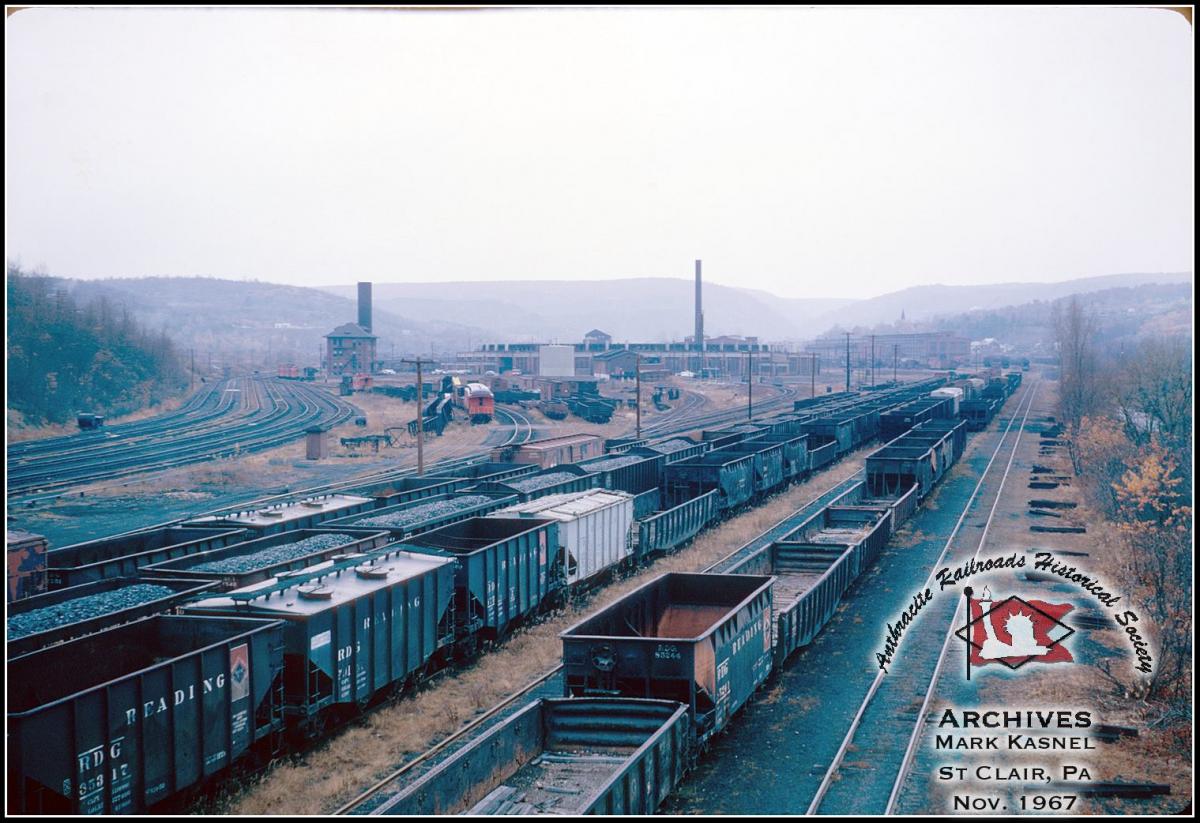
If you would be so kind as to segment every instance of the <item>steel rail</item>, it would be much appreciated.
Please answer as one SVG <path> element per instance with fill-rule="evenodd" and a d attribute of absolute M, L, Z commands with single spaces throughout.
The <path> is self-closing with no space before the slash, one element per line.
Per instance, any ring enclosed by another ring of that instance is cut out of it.
<path fill-rule="evenodd" d="M 894 814 L 894 809 L 916 753 L 928 708 L 936 691 L 943 665 L 963 607 L 963 601 L 960 600 L 951 620 L 933 673 L 915 723 L 914 728 L 900 765 L 884 814 L 889 815 Z M 1024 430 L 1024 426 L 1033 402 L 1031 397 L 1030 403 L 1026 410 L 1026 416 L 1018 433 L 996 496 L 972 559 L 977 559 L 985 544 L 997 508 Z M 1032 385 L 1032 392 L 1036 394 L 1038 383 Z"/>
<path fill-rule="evenodd" d="M 89 482 L 147 473 L 216 457 L 263 450 L 294 440 L 303 428 L 317 424 L 333 426 L 342 424 L 355 413 L 354 407 L 307 387 L 264 385 L 254 381 L 256 392 L 266 391 L 259 397 L 260 415 L 197 433 L 184 435 L 182 442 L 157 446 L 134 444 L 127 448 L 117 447 L 115 453 L 87 457 L 71 461 L 51 460 L 45 469 L 9 472 L 9 492 L 19 494 L 34 491 L 47 491 Z"/>
<path fill-rule="evenodd" d="M 928 587 L 934 581 L 937 568 L 941 566 L 954 540 L 966 519 L 971 506 L 987 479 L 992 466 L 1002 450 L 1023 405 L 1025 406 L 1025 416 L 1022 420 L 1022 429 L 1032 403 L 1034 386 L 1030 386 L 1022 397 L 1001 438 L 979 478 L 943 548 L 923 586 Z M 859 707 L 830 765 L 826 770 L 807 810 L 806 815 L 817 814 L 835 775 L 839 770 L 848 749 L 867 709 L 881 685 L 886 674 L 881 670 L 874 679 Z M 904 635 L 897 644 L 897 651 L 908 636 Z"/>
<path fill-rule="evenodd" d="M 71 448 L 76 444 L 90 442 L 99 433 L 116 433 L 119 437 L 130 431 L 135 432 L 144 430 L 153 426 L 157 428 L 170 427 L 177 418 L 186 419 L 201 411 L 206 404 L 213 398 L 217 387 L 228 381 L 220 381 L 200 388 L 188 398 L 180 408 L 145 419 L 116 424 L 95 432 L 80 432 L 54 437 L 34 439 L 10 444 L 8 450 L 10 456 L 20 456 L 46 451 L 53 451 Z"/>

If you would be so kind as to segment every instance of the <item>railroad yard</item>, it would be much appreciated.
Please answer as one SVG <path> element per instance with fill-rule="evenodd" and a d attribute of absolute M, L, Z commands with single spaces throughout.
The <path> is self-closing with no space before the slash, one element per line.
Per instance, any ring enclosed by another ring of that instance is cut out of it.
<path fill-rule="evenodd" d="M 134 425 L 39 442 L 39 446 L 10 447 L 9 467 L 28 464 L 25 475 L 34 479 L 9 489 L 9 508 L 20 511 L 23 527 L 47 536 L 54 544 L 65 545 L 92 537 L 148 527 L 168 519 L 192 516 L 255 499 L 301 494 L 302 490 L 385 475 L 401 467 L 416 468 L 416 439 L 405 437 L 396 448 L 344 447 L 337 440 L 363 432 L 352 418 L 365 416 L 369 432 L 404 424 L 415 415 L 415 404 L 373 394 L 355 395 L 334 417 L 327 413 L 317 418 L 330 426 L 330 455 L 320 462 L 305 460 L 304 429 L 313 424 L 313 415 L 300 410 L 289 423 L 272 425 L 273 434 L 253 429 L 256 413 L 240 407 L 241 388 L 233 384 L 201 391 L 175 413 L 145 418 Z M 439 437 L 430 437 L 425 446 L 426 459 L 432 462 L 462 457 L 486 448 L 579 429 L 578 423 L 546 419 L 537 409 L 501 408 L 497 424 L 479 428 L 459 419 Z M 685 421 L 717 407 L 730 393 L 728 388 L 699 386 L 668 411 L 645 410 L 645 432 L 655 432 L 675 420 Z M 586 430 L 608 438 L 624 436 L 634 428 L 632 413 L 603 425 L 585 425 Z M 267 379 L 246 382 L 258 391 L 291 399 L 295 384 Z M 228 448 L 179 450 L 178 446 L 218 435 L 231 439 Z M 113 461 L 131 453 L 128 466 L 109 472 Z M 33 489 L 30 484 L 52 471 L 55 478 Z M 65 453 L 71 454 L 66 474 L 57 474 Z M 96 456 L 77 460 L 80 446 Z M 779 391 L 772 387 L 761 391 L 764 401 Z M 329 390 L 304 388 L 327 398 Z M 87 474 L 100 464 L 106 468 L 97 474 Z M 804 396 L 805 386 L 787 396 Z"/>
<path fill-rule="evenodd" d="M 1194 780 L 1194 185 L 1165 159 L 1194 157 L 1190 7 L 1037 8 L 587 7 L 8 8 L 6 186 L 6 813 L 13 817 L 837 816 L 842 818 L 1189 815 Z"/>
<path fill-rule="evenodd" d="M 778 740 L 790 759 L 824 758 L 786 741 L 792 735 L 834 746 L 834 736 L 803 728 L 821 715 L 805 712 L 756 732 L 754 722 L 779 701 L 823 705 L 822 683 L 851 683 L 871 670 L 861 654 L 832 653 L 846 671 L 805 669 L 827 643 L 842 642 L 842 603 L 899 560 L 898 584 L 948 552 L 966 517 L 988 499 L 1001 463 L 1007 477 L 1040 380 L 1022 386 L 1020 372 L 990 382 L 968 449 L 967 423 L 956 414 L 962 389 L 943 390 L 944 378 L 901 383 L 872 392 L 810 396 L 785 382 L 760 393 L 752 418 L 697 391 L 681 394 L 678 410 L 643 420 L 643 439 L 609 438 L 605 448 L 586 450 L 599 436 L 560 435 L 517 407 L 497 407 L 498 429 L 463 429 L 477 437 L 455 439 L 447 426 L 444 450 L 427 454 L 428 480 L 405 468 L 360 468 L 349 480 L 251 501 L 138 534 L 87 543 L 46 555 L 53 592 L 21 603 L 21 623 L 9 627 L 30 665 L 75 648 L 101 647 L 108 633 L 86 636 L 94 629 L 181 607 L 183 614 L 248 618 L 256 632 L 270 632 L 273 592 L 332 599 L 331 606 L 304 606 L 314 620 L 339 603 L 343 568 L 385 587 L 394 567 L 431 553 L 410 572 L 450 589 L 429 590 L 430 618 L 447 608 L 437 630 L 428 623 L 427 649 L 376 690 L 367 685 L 365 661 L 328 682 L 313 681 L 302 716 L 271 718 L 278 699 L 263 689 L 271 661 L 255 658 L 256 739 L 278 724 L 291 727 L 298 754 L 261 772 L 253 766 L 260 745 L 245 739 L 234 774 L 196 808 L 246 813 L 413 812 L 456 809 L 449 797 L 429 806 L 411 801 L 486 736 L 507 735 L 519 728 L 529 699 L 541 700 L 546 723 L 559 723 L 561 695 L 625 694 L 624 687 L 594 691 L 609 668 L 554 664 L 573 625 L 607 605 L 607 614 L 643 592 L 685 590 L 714 580 L 762 580 L 761 596 L 775 589 L 775 607 L 739 630 L 763 633 L 754 678 L 701 723 L 698 704 L 672 723 L 684 747 L 697 736 L 707 750 L 695 771 L 626 797 L 613 810 L 683 809 L 690 811 L 796 811 L 794 789 L 784 806 L 728 782 L 733 771 L 716 765 L 743 740 Z M 538 576 L 494 582 L 510 596 L 448 622 L 452 613 L 475 602 L 475 575 L 496 573 L 465 562 L 482 545 L 506 546 L 514 564 Z M 570 522 L 603 516 L 628 537 L 588 555 Z M 493 800 L 534 811 L 578 788 L 531 796 L 532 782 L 518 797 L 506 789 Z M 864 616 L 894 608 L 904 585 L 879 590 L 853 623 L 865 632 Z M 539 464 L 479 462 L 479 446 L 491 441 L 493 457 L 533 449 Z M 685 609 L 655 629 L 668 637 L 702 630 Z M 152 618 L 111 632 L 164 632 L 174 625 Z M 828 772 L 843 789 L 850 763 L 830 754 Z M 618 724 L 635 705 L 623 699 L 603 704 Z M 566 540 L 563 560 L 528 547 Z M 863 709 L 880 710 L 894 700 L 882 689 Z M 653 682 L 628 697 L 666 698 Z M 473 593 L 452 608 L 447 592 L 460 586 Z M 102 791 L 105 808 L 135 800 Z M 818 778 L 813 803 L 834 802 Z M 601 797 L 614 801 L 610 782 L 600 776 Z M 625 762 L 596 750 L 609 769 Z M 850 791 L 856 804 L 879 789 Z M 25 803 L 58 802 L 39 792 Z M 204 586 L 229 595 L 205 599 Z M 450 558 L 465 550 L 458 574 Z M 528 521 L 504 520 L 523 511 Z"/>
<path fill-rule="evenodd" d="M 572 441 L 580 427 L 518 406 L 497 406 L 494 426 L 451 425 L 424 450 L 429 481 L 416 477 L 414 449 L 333 449 L 325 461 L 306 462 L 301 442 L 254 441 L 259 453 L 176 467 L 189 453 L 170 447 L 142 478 L 118 466 L 77 498 L 66 474 L 47 491 L 25 487 L 26 517 L 43 528 L 59 517 L 87 538 L 145 527 L 178 529 L 178 536 L 138 544 L 151 551 L 129 556 L 134 536 L 48 555 L 53 592 L 25 602 L 9 620 L 9 650 L 36 661 L 79 634 L 181 607 L 184 613 L 250 617 L 254 594 L 326 579 L 343 566 L 397 562 L 388 545 L 442 555 L 460 532 L 503 541 L 509 532 L 479 529 L 522 500 L 547 502 L 528 511 L 535 519 L 598 486 L 628 491 L 634 565 L 611 554 L 562 578 L 576 590 L 562 600 L 543 593 L 497 623 L 495 639 L 453 644 L 350 712 L 319 709 L 293 755 L 262 770 L 249 746 L 229 776 L 186 804 L 192 812 L 396 814 L 466 809 L 579 810 L 568 798 L 591 790 L 613 803 L 610 769 L 627 769 L 620 749 L 595 749 L 581 761 L 546 748 L 537 770 L 454 800 L 441 776 L 487 740 L 504 741 L 532 717 L 544 724 L 571 723 L 563 695 L 585 697 L 608 668 L 563 669 L 564 639 L 583 620 L 677 576 L 689 573 L 771 575 L 775 601 L 761 668 L 708 734 L 693 767 L 610 808 L 694 814 L 828 814 L 937 813 L 952 803 L 948 788 L 930 779 L 938 760 L 927 719 L 942 705 L 985 703 L 1005 677 L 988 671 L 972 686 L 949 674 L 958 664 L 949 632 L 962 621 L 959 597 L 933 597 L 883 673 L 874 656 L 882 626 L 942 569 L 997 553 L 1096 550 L 1079 529 L 1043 525 L 1081 522 L 1066 484 L 1067 465 L 1055 446 L 1054 382 L 1038 374 L 1012 374 L 968 427 L 939 395 L 945 380 L 918 381 L 873 393 L 813 397 L 797 384 L 781 383 L 759 393 L 750 424 L 729 389 L 685 391 L 675 409 L 644 416 L 642 441 L 631 440 L 624 416 L 581 430 L 608 436 L 608 455 L 547 466 L 478 462 L 480 454 Z M 196 438 L 260 413 L 268 398 L 293 395 L 268 383 L 246 384 L 259 400 L 243 406 L 205 390 L 161 421 L 149 417 L 111 447 L 114 455 L 152 443 L 158 430 L 195 417 Z M 335 416 L 333 435 L 355 431 L 350 415 L 364 415 L 372 427 L 398 426 L 417 407 L 364 395 L 357 405 L 307 401 Z M 1092 760 L 1098 779 L 1117 783 L 1150 737 L 1117 740 Z M 1075 647 L 1089 667 L 1124 652 L 1102 633 Z M 1071 681 L 1105 707 L 1105 722 L 1123 721 L 1120 706 L 1083 672 Z M 253 498 L 266 476 L 280 483 L 290 465 L 308 486 Z M 1045 677 L 1030 680 L 1033 699 L 1062 699 L 1062 682 Z M 932 457 L 935 474 L 908 475 L 913 448 Z M 1065 588 L 1026 572 L 1009 583 L 1046 586 L 1059 598 Z M 286 532 L 294 500 L 321 500 Z M 593 705 L 621 724 L 628 708 L 618 700 Z M 671 721 L 683 746 L 694 734 L 686 713 Z M 1186 789 L 1168 764 L 1162 778 L 1176 799 Z M 214 579 L 234 600 L 202 600 Z M 193 549 L 164 547 L 191 536 L 212 535 Z M 85 441 L 102 464 L 102 446 L 80 434 L 59 449 Z M 196 496 L 163 505 L 175 484 Z M 670 693 L 639 688 L 628 697 L 661 699 Z M 1130 799 L 1098 799 L 1105 809 L 1127 809 Z M 137 578 L 110 579 L 117 562 Z M 130 499 L 146 502 L 144 514 L 127 511 Z M 210 493 L 203 492 L 206 471 L 218 476 Z M 125 511 L 125 520 L 112 519 L 104 503 Z M 70 507 L 92 508 L 89 517 L 73 518 Z M 182 811 L 183 793 L 162 806 Z M 1006 802 L 1017 803 L 1022 787 L 1013 786 Z M 679 624 L 667 637 L 697 631 Z M 62 649 L 97 642 L 85 636 Z"/>
<path fill-rule="evenodd" d="M 987 671 L 969 685 L 958 678 L 952 629 L 964 620 L 954 591 L 930 598 L 884 669 L 876 657 L 882 627 L 943 569 L 1001 553 L 1080 552 L 1086 545 L 1052 418 L 1057 384 L 1036 371 L 948 385 L 945 378 L 920 378 L 861 393 L 812 395 L 795 382 L 760 391 L 750 421 L 729 388 L 692 387 L 672 409 L 642 419 L 642 440 L 631 438 L 623 416 L 592 427 L 547 419 L 531 408 L 497 405 L 493 426 L 450 425 L 425 448 L 426 477 L 417 476 L 413 449 L 334 449 L 321 461 L 304 461 L 303 444 L 258 440 L 262 453 L 173 468 L 187 453 L 171 447 L 144 477 L 103 477 L 79 498 L 65 477 L 22 514 L 43 529 L 59 517 L 89 540 L 46 554 L 51 592 L 12 605 L 7 631 L 21 730 L 54 721 L 22 683 L 27 666 L 52 672 L 72 655 L 102 653 L 107 638 L 141 633 L 152 646 L 197 618 L 247 630 L 257 721 L 221 779 L 175 778 L 181 790 L 152 807 L 197 813 L 374 814 L 615 811 L 702 814 L 938 814 L 953 803 L 951 790 L 931 778 L 941 761 L 928 720 L 944 705 L 985 704 L 1006 677 Z M 264 657 L 272 632 L 317 631 L 327 618 L 409 582 L 426 589 L 427 611 L 362 622 L 421 626 L 424 638 L 390 674 L 349 651 L 350 667 L 312 659 L 332 680 L 311 679 L 298 714 L 278 711 L 300 699 L 288 660 Z M 696 679 L 690 699 L 674 689 L 667 668 L 645 680 L 634 647 L 643 634 L 689 638 L 741 668 L 731 692 Z M 142 448 L 182 414 L 202 436 L 260 412 L 266 402 L 217 404 L 217 388 L 200 393 L 165 420 L 148 419 L 111 446 L 113 453 Z M 611 775 L 628 773 L 630 752 L 648 739 L 678 752 L 670 775 L 616 795 Z M 119 811 L 152 806 L 116 788 L 67 799 L 41 788 L 21 801 L 25 810 L 81 807 Z M 417 407 L 363 395 L 357 405 L 309 401 L 311 409 L 367 417 L 369 427 L 397 426 Z M 476 754 L 544 728 L 555 729 L 530 762 L 513 753 L 513 774 L 492 786 L 496 765 Z M 1118 785 L 1151 732 L 1135 742 L 1120 737 L 1091 760 L 1098 780 Z M 1070 680 L 1113 724 L 1130 720 L 1086 668 Z M 1124 651 L 1101 632 L 1074 646 L 1090 668 Z M 589 712 L 602 713 L 629 741 L 615 748 L 588 737 Z M 585 550 L 574 523 L 588 518 L 622 539 Z M 306 487 L 249 497 L 289 465 L 302 473 Z M 758 581 L 731 600 L 675 607 L 719 596 L 705 581 Z M 736 635 L 704 628 L 747 594 Z M 1031 700 L 1064 699 L 1059 678 L 1031 678 Z M 1027 572 L 992 586 L 1049 586 L 1055 598 L 1069 596 L 1062 586 Z M 1101 809 L 1162 808 L 1160 794 L 1143 801 L 1100 797 Z M 645 606 L 625 605 L 648 597 L 662 617 L 620 639 Z M 508 554 L 514 576 L 466 558 L 498 549 Z M 202 492 L 204 472 L 225 473 L 232 463 L 241 474 Z M 295 396 L 268 381 L 248 384 L 257 397 Z M 1167 763 L 1160 771 L 1173 799 L 1187 790 Z M 462 767 L 477 775 L 466 790 L 448 777 Z M 175 483 L 196 496 L 163 505 Z M 1029 786 L 1012 785 L 1004 798 L 1016 804 Z M 528 450 L 536 463 L 496 462 Z M 147 738 L 140 762 L 153 763 L 155 743 Z M 509 595 L 485 600 L 483 583 Z M 85 441 L 99 463 L 104 442 Z M 342 418 L 333 435 L 360 428 Z"/>

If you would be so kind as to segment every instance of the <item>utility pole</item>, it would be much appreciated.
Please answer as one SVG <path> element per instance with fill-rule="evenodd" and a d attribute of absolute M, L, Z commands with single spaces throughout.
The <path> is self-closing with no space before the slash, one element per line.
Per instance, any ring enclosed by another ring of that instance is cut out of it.
<path fill-rule="evenodd" d="M 810 397 L 815 397 L 815 388 L 816 360 L 817 356 L 814 352 L 810 358 L 811 376 L 811 380 Z"/>
<path fill-rule="evenodd" d="M 635 353 L 636 361 L 636 435 L 637 440 L 641 438 L 641 353 Z"/>
<path fill-rule="evenodd" d="M 752 419 L 752 405 L 753 383 L 754 376 L 753 373 L 753 351 L 751 348 L 748 352 L 748 405 L 747 409 L 748 417 L 748 421 Z"/>
<path fill-rule="evenodd" d="M 870 373 L 870 377 L 872 388 L 874 388 L 875 380 L 875 335 L 871 334 L 871 354 Z"/>
<path fill-rule="evenodd" d="M 851 386 L 851 372 L 850 349 L 850 332 L 846 333 L 846 379 L 845 390 L 849 393 Z"/>
<path fill-rule="evenodd" d="M 189 375 L 189 392 L 190 394 L 193 390 L 195 371 L 195 351 L 193 347 L 190 351 L 191 359 L 191 367 Z"/>
<path fill-rule="evenodd" d="M 423 448 L 424 434 L 423 419 L 424 415 L 423 404 L 423 393 L 422 366 L 424 362 L 434 362 L 432 361 L 423 361 L 419 356 L 414 360 L 402 359 L 402 363 L 411 364 L 415 363 L 417 370 L 417 384 L 416 388 L 417 408 L 417 429 L 418 463 L 417 475 L 422 476 L 424 471 Z"/>
<path fill-rule="evenodd" d="M 898 345 L 894 343 L 894 355 L 893 378 L 893 383 L 897 383 L 897 374 L 898 352 Z"/>

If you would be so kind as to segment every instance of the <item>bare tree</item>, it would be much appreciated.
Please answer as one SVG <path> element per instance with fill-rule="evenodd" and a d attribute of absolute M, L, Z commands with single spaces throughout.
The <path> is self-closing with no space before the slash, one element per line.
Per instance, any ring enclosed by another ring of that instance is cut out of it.
<path fill-rule="evenodd" d="M 1053 314 L 1053 323 L 1060 361 L 1059 405 L 1061 418 L 1072 433 L 1077 432 L 1084 417 L 1100 409 L 1102 394 L 1097 363 L 1096 336 L 1098 325 L 1095 315 L 1085 310 L 1076 297 L 1072 296 L 1065 306 L 1056 304 Z M 1072 449 L 1072 458 L 1077 474 L 1081 467 L 1076 453 Z"/>
<path fill-rule="evenodd" d="M 1092 403 L 1096 410 L 1083 416 L 1072 437 L 1072 456 L 1090 496 L 1125 544 L 1122 566 L 1123 580 L 1133 602 L 1140 606 L 1154 627 L 1158 644 L 1157 665 L 1148 686 L 1148 696 L 1175 702 L 1190 694 L 1192 539 L 1192 372 L 1189 340 L 1167 338 L 1145 340 L 1097 366 L 1094 354 L 1073 357 L 1071 377 L 1086 377 L 1091 356 L 1091 386 L 1075 387 L 1074 401 Z M 1057 329 L 1065 338 L 1067 351 L 1074 355 L 1070 317 L 1064 314 Z M 1100 386 L 1101 378 L 1111 380 L 1107 388 Z"/>
<path fill-rule="evenodd" d="M 1130 355 L 1124 357 L 1117 370 L 1118 377 L 1114 382 L 1114 402 L 1122 417 L 1127 435 L 1132 442 L 1143 446 L 1156 434 L 1169 446 L 1190 452 L 1192 428 L 1192 374 L 1190 348 L 1187 341 L 1177 338 L 1154 338 L 1142 341 Z"/>

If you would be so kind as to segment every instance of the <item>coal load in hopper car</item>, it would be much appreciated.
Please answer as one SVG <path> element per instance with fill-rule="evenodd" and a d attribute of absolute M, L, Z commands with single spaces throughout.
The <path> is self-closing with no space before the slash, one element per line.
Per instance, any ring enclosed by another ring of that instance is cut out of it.
<path fill-rule="evenodd" d="M 8 604 L 6 656 L 11 658 L 153 615 L 171 612 L 179 605 L 216 585 L 211 580 L 182 580 L 142 577 L 138 578 L 112 578 L 60 589 L 13 603 Z"/>
<path fill-rule="evenodd" d="M 333 529 L 341 528 L 386 530 L 396 541 L 472 517 L 483 516 L 497 509 L 517 502 L 517 497 L 513 495 L 475 491 L 463 491 L 415 500 L 328 522 L 327 527 Z"/>
<path fill-rule="evenodd" d="M 286 572 L 297 571 L 341 555 L 363 555 L 386 545 L 392 538 L 381 529 L 336 530 L 307 529 L 276 534 L 232 546 L 144 567 L 143 573 L 152 577 L 216 581 L 218 588 L 225 590 L 239 588 L 266 580 Z"/>
<path fill-rule="evenodd" d="M 228 546 L 258 536 L 257 532 L 227 527 L 179 527 L 171 526 L 80 543 L 49 551 L 46 556 L 48 587 L 53 590 L 114 578 L 136 576 L 144 566 Z"/>
<path fill-rule="evenodd" d="M 579 467 L 597 474 L 597 484 L 599 488 L 621 491 L 636 495 L 658 486 L 660 482 L 662 468 L 665 463 L 664 455 L 644 448 L 636 447 L 619 454 L 610 455 L 580 462 Z"/>

